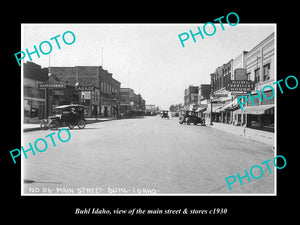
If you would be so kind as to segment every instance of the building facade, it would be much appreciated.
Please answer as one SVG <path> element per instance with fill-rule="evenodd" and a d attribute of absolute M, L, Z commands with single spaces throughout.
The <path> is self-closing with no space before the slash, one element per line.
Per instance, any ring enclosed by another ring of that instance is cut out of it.
<path fill-rule="evenodd" d="M 233 64 L 234 60 L 232 59 L 226 63 L 218 67 L 215 72 L 211 74 L 211 100 L 213 104 L 209 105 L 208 110 L 206 113 L 210 118 L 211 115 L 213 121 L 217 122 L 228 123 L 232 123 L 233 117 L 232 110 L 228 110 L 227 107 L 236 97 L 235 94 L 227 90 L 227 86 L 230 81 L 234 78 Z"/>
<path fill-rule="evenodd" d="M 215 72 L 211 74 L 211 97 L 212 104 L 209 104 L 204 114 L 215 122 L 230 123 L 237 125 L 245 125 L 248 127 L 270 131 L 274 131 L 274 98 L 270 98 L 273 94 L 272 89 L 266 89 L 264 92 L 266 98 L 261 94 L 262 101 L 257 97 L 257 92 L 261 93 L 263 87 L 266 85 L 272 86 L 274 81 L 276 80 L 275 69 L 275 41 L 274 32 L 266 38 L 252 49 L 249 51 L 244 51 L 235 58 L 224 64 L 216 68 Z M 251 91 L 232 90 L 228 88 L 228 84 L 234 81 L 247 81 L 251 87 Z M 248 95 L 250 92 L 254 103 L 249 99 L 242 112 L 237 101 L 237 98 L 241 96 Z"/>
<path fill-rule="evenodd" d="M 274 107 L 275 97 L 269 98 L 273 95 L 273 91 L 270 89 L 264 89 L 264 95 L 268 98 L 266 98 L 261 94 L 262 102 L 258 97 L 257 92 L 261 93 L 263 87 L 267 85 L 273 86 L 273 81 L 274 83 L 276 79 L 275 66 L 275 34 L 273 33 L 266 38 L 251 50 L 245 54 L 245 68 L 247 72 L 247 79 L 255 82 L 255 90 L 251 91 L 251 95 L 253 99 L 253 102 L 249 99 L 246 106 L 244 107 L 244 111 L 238 109 L 235 113 L 236 120 L 241 123 L 246 125 L 248 127 L 265 130 L 274 132 Z M 276 91 L 276 88 L 273 89 Z"/>
<path fill-rule="evenodd" d="M 142 98 L 141 94 L 135 94 L 133 89 L 129 88 L 121 88 L 120 91 L 120 111 L 122 115 L 134 110 L 137 111 L 141 111 L 145 112 L 146 108 L 146 103 L 144 99 Z"/>
<path fill-rule="evenodd" d="M 237 80 L 241 78 L 235 76 L 237 75 L 237 74 L 233 72 L 237 69 L 241 69 L 239 68 L 245 69 L 245 56 L 247 52 L 248 51 L 242 51 L 242 53 L 237 56 L 237 57 L 232 60 L 232 73 L 231 80 Z"/>
<path fill-rule="evenodd" d="M 184 106 L 186 110 L 194 110 L 198 108 L 198 86 L 194 86 L 190 85 L 187 89 L 184 90 Z"/>
<path fill-rule="evenodd" d="M 207 109 L 209 102 L 210 97 L 211 85 L 209 84 L 200 84 L 198 88 L 198 109 L 196 110 L 200 116 L 204 116 L 203 112 Z"/>
<path fill-rule="evenodd" d="M 46 93 L 44 89 L 39 89 L 39 85 L 47 80 L 48 72 L 47 68 L 42 69 L 40 65 L 28 61 L 28 62 L 23 63 L 23 91 L 24 97 L 23 101 L 24 107 L 24 123 L 37 123 L 41 121 L 39 120 L 46 117 L 45 105 L 46 103 Z"/>
<path fill-rule="evenodd" d="M 134 102 L 133 103 L 134 90 L 130 88 L 121 88 L 120 91 L 120 109 L 121 115 L 122 115 L 128 112 L 133 108 Z"/>
<path fill-rule="evenodd" d="M 83 104 L 85 107 L 85 117 L 116 117 L 119 115 L 120 93 L 120 89 L 121 83 L 113 78 L 111 73 L 104 69 L 100 66 L 76 66 L 74 67 L 50 67 L 51 74 L 53 74 L 60 80 L 64 82 L 78 90 L 80 96 L 78 104 Z M 89 89 L 91 90 L 80 89 L 80 87 L 93 87 Z"/>

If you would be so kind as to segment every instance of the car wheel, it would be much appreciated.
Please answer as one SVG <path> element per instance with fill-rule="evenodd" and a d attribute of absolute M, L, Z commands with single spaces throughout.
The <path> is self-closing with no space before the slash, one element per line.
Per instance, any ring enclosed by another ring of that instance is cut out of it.
<path fill-rule="evenodd" d="M 68 126 L 70 129 L 74 129 L 76 125 L 73 123 L 69 123 Z"/>
<path fill-rule="evenodd" d="M 83 129 L 85 126 L 85 121 L 84 120 L 80 120 L 79 122 L 78 120 L 78 127 L 79 129 Z"/>
<path fill-rule="evenodd" d="M 54 130 L 58 129 L 59 124 L 58 123 L 57 121 L 54 121 L 50 122 L 51 123 L 47 126 L 52 130 Z"/>
<path fill-rule="evenodd" d="M 40 128 L 43 130 L 47 130 L 48 128 L 48 123 L 45 121 L 44 121 L 40 123 Z"/>

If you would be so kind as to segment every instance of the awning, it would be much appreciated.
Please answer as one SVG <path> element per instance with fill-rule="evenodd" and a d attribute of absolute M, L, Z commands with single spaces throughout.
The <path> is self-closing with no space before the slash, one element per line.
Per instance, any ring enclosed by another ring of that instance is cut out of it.
<path fill-rule="evenodd" d="M 213 103 L 212 106 L 212 112 L 215 112 L 213 113 L 218 112 L 220 112 L 218 110 L 223 107 L 224 104 L 219 104 Z M 210 106 L 212 105 L 209 104 L 205 112 L 206 113 L 210 113 L 211 111 L 211 107 Z"/>
<path fill-rule="evenodd" d="M 206 110 L 208 106 L 207 104 L 204 104 L 200 105 L 196 111 L 197 112 L 202 112 Z"/>
<path fill-rule="evenodd" d="M 234 113 L 242 114 L 243 113 L 250 114 L 254 114 L 259 115 L 264 114 L 266 110 L 273 108 L 274 108 L 274 104 L 267 104 L 267 105 L 251 106 L 244 106 L 242 111 L 241 109 L 234 111 Z"/>
<path fill-rule="evenodd" d="M 233 111 L 239 108 L 239 105 L 237 99 L 235 99 L 229 103 L 218 110 L 218 111 L 222 112 L 220 111 Z"/>

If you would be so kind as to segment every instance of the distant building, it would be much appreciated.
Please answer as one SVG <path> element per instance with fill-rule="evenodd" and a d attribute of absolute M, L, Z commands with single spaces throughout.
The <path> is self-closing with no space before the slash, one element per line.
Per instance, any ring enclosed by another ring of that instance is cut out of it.
<path fill-rule="evenodd" d="M 210 93 L 211 85 L 209 84 L 200 84 L 198 88 L 198 102 L 199 104 L 201 100 L 208 99 L 210 98 Z"/>
<path fill-rule="evenodd" d="M 128 112 L 132 108 L 134 104 L 133 100 L 134 90 L 130 88 L 121 88 L 120 91 L 120 110 L 121 114 L 124 113 Z"/>
<path fill-rule="evenodd" d="M 135 94 L 133 89 L 129 88 L 121 88 L 120 91 L 120 112 L 122 113 L 126 113 L 130 111 L 131 110 L 140 110 L 145 111 L 146 109 L 146 105 L 145 101 L 142 97 L 141 94 Z"/>
<path fill-rule="evenodd" d="M 156 111 L 155 105 L 153 104 L 148 104 L 150 105 L 145 105 L 146 112 L 147 111 L 151 111 L 149 112 L 154 111 L 152 112 Z"/>
<path fill-rule="evenodd" d="M 203 116 L 202 112 L 203 112 L 207 109 L 209 102 L 210 97 L 211 85 L 209 84 L 200 84 L 198 88 L 198 105 L 197 112 L 202 114 Z"/>
<path fill-rule="evenodd" d="M 184 105 L 185 109 L 190 110 L 197 109 L 198 101 L 198 86 L 194 86 L 190 85 L 187 89 L 184 90 Z"/>

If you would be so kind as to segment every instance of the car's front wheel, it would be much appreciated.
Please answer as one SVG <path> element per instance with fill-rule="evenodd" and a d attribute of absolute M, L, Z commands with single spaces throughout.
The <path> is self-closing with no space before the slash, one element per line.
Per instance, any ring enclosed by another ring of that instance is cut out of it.
<path fill-rule="evenodd" d="M 40 124 L 40 128 L 43 130 L 47 130 L 48 129 L 48 125 L 47 121 L 42 121 Z"/>
<path fill-rule="evenodd" d="M 58 123 L 57 121 L 51 121 L 49 125 L 48 126 L 51 130 L 55 130 L 58 129 L 59 124 Z"/>
<path fill-rule="evenodd" d="M 79 123 L 77 124 L 79 129 L 83 129 L 84 128 L 86 123 L 85 124 L 85 120 L 81 120 L 77 122 Z"/>
<path fill-rule="evenodd" d="M 70 129 L 74 129 L 76 125 L 75 123 L 69 123 L 68 125 Z"/>

